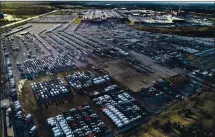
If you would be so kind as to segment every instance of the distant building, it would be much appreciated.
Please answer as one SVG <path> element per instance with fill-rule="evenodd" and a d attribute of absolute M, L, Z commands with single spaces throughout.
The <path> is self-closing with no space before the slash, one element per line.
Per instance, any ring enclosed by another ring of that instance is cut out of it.
<path fill-rule="evenodd" d="M 94 22 L 98 23 L 98 22 L 102 23 L 100 22 L 105 22 L 109 20 L 113 20 L 111 19 L 116 20 L 116 19 L 119 20 L 125 20 L 125 18 L 124 18 L 115 10 L 89 10 L 86 12 L 85 13 L 82 19 L 82 22 Z"/>
<path fill-rule="evenodd" d="M 184 19 L 187 15 L 188 13 L 184 11 L 181 10 L 181 6 L 180 6 L 178 11 L 173 11 L 172 9 L 170 15 L 171 13 L 171 15 L 176 17 L 181 18 L 180 20 L 176 19 L 176 21 L 182 21 L 183 18 Z"/>

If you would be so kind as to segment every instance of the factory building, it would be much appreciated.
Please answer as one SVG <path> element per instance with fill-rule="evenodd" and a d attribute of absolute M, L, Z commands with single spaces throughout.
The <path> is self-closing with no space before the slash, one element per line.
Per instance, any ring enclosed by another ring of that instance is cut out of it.
<path fill-rule="evenodd" d="M 113 10 L 89 10 L 86 12 L 85 13 L 82 19 L 82 22 L 87 22 L 100 23 L 105 22 L 109 20 L 119 20 L 123 21 L 128 20 L 127 18 L 123 18 L 117 11 Z"/>

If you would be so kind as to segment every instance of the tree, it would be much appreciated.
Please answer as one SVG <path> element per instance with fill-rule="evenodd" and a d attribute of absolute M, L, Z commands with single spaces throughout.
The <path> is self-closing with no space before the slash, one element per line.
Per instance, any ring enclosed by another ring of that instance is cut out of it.
<path fill-rule="evenodd" d="M 215 103 L 213 101 L 209 100 L 207 100 L 206 102 L 205 100 L 204 107 L 203 105 L 202 109 L 204 113 L 205 118 L 211 118 L 212 117 L 214 112 L 215 112 L 214 107 L 215 109 Z"/>
<path fill-rule="evenodd" d="M 153 126 L 158 127 L 159 127 L 160 123 L 159 120 L 156 119 L 153 123 Z"/>
<path fill-rule="evenodd" d="M 170 132 L 172 127 L 170 120 L 168 120 L 168 122 L 164 124 L 162 128 L 164 132 Z"/>

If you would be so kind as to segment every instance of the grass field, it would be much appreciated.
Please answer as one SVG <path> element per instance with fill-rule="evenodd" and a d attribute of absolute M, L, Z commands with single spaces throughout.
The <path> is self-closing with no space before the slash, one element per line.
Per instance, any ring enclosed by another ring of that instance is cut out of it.
<path fill-rule="evenodd" d="M 138 136 L 139 137 L 166 137 L 168 136 L 163 133 L 161 133 L 163 132 L 159 130 L 152 127 L 149 127 L 151 128 L 147 131 L 149 132 L 140 132 Z"/>
<path fill-rule="evenodd" d="M 46 13 L 51 11 L 55 9 L 47 3 L 43 3 L 43 4 L 36 2 L 1 2 L 1 5 L 0 12 L 3 12 L 4 14 L 8 14 L 8 17 L 5 17 L 5 19 L 1 19 L 0 22 L 0 26 L 15 22 L 16 20 L 20 20 L 28 18 L 34 16 Z"/>
<path fill-rule="evenodd" d="M 129 25 L 134 25 L 134 21 L 132 20 L 130 20 Z"/>
<path fill-rule="evenodd" d="M 82 19 L 82 17 L 79 17 L 77 18 L 71 23 L 76 24 L 80 24 Z"/>

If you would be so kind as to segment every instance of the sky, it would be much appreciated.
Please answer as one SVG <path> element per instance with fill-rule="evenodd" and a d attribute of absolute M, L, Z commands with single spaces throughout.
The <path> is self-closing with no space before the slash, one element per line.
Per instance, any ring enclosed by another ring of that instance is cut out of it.
<path fill-rule="evenodd" d="M 1 1 L 16 1 L 14 2 L 21 1 L 150 1 L 148 2 L 153 1 L 157 1 L 168 2 L 172 2 L 170 1 L 175 2 L 182 2 L 197 3 L 214 3 L 214 1 L 210 0 L 0 0 Z"/>

